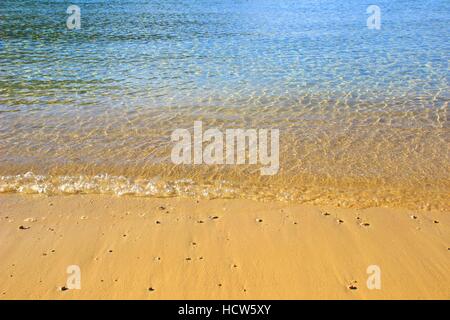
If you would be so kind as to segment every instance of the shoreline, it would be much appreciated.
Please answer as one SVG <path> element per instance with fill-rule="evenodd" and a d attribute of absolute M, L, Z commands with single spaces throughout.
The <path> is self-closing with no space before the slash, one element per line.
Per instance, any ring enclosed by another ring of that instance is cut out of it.
<path fill-rule="evenodd" d="M 217 170 L 218 166 L 210 166 L 200 166 L 198 171 L 189 171 L 188 167 L 174 169 L 170 177 L 154 176 L 133 177 L 121 175 L 113 175 L 105 173 L 93 175 L 86 174 L 66 175 L 36 174 L 29 170 L 24 174 L 0 175 L 0 194 L 14 194 L 56 196 L 85 195 L 100 195 L 160 198 L 179 198 L 210 200 L 215 199 L 236 199 L 267 202 L 276 201 L 317 206 L 331 206 L 345 208 L 362 209 L 374 207 L 383 207 L 416 210 L 437 210 L 450 213 L 450 206 L 447 200 L 449 187 L 447 180 L 423 181 L 421 185 L 405 185 L 390 183 L 382 179 L 368 180 L 351 178 L 336 180 L 326 178 L 322 176 L 297 177 L 273 176 L 260 176 L 254 172 L 252 178 L 242 180 L 237 173 L 227 172 L 228 180 L 224 180 Z M 434 189 L 428 187 L 434 184 Z"/>
<path fill-rule="evenodd" d="M 235 199 L 200 200 L 180 198 L 148 198 L 93 195 L 47 196 L 41 195 L 0 194 L 0 299 L 290 299 L 447 299 L 450 295 L 450 217 L 446 212 L 385 208 L 349 209 L 272 201 L 266 202 Z M 79 265 L 81 273 L 81 289 L 64 290 L 68 275 L 67 266 Z M 368 277 L 367 268 L 374 265 L 379 266 L 381 273 L 381 289 L 369 290 L 366 284 Z"/>

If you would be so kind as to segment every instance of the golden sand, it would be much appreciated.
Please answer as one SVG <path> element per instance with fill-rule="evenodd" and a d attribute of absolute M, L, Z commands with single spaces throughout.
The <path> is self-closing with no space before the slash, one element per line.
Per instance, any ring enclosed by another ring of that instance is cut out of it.
<path fill-rule="evenodd" d="M 90 195 L 56 196 L 5 194 L 0 196 L 0 299 L 110 299 L 115 298 L 134 299 L 308 299 L 312 298 L 337 299 L 433 299 L 448 299 L 450 295 L 450 217 L 446 212 L 382 208 L 352 209 L 313 206 L 282 202 L 262 202 L 238 199 L 228 200 L 197 200 L 177 198 L 149 198 Z M 81 289 L 60 290 L 67 288 L 67 268 L 70 264 L 79 266 L 81 273 Z M 380 289 L 368 289 L 368 266 L 379 266 Z"/>

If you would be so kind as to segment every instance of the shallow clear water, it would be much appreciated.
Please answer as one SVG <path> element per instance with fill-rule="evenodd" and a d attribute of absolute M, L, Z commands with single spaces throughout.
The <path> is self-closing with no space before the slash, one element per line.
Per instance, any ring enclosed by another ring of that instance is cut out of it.
<path fill-rule="evenodd" d="M 81 9 L 81 30 L 66 29 L 67 1 L 23 1 L 1 0 L 0 8 L 0 192 L 82 193 L 87 192 L 165 196 L 242 197 L 352 206 L 390 205 L 411 207 L 448 209 L 448 197 L 450 193 L 449 103 L 450 1 L 375 1 L 381 9 L 381 30 L 369 30 L 366 25 L 368 1 L 255 1 L 137 1 L 74 1 Z M 170 163 L 171 132 L 178 128 L 192 128 L 194 120 L 203 120 L 204 127 L 233 128 L 280 128 L 280 171 L 276 176 L 262 177 L 254 166 L 175 166 Z"/>

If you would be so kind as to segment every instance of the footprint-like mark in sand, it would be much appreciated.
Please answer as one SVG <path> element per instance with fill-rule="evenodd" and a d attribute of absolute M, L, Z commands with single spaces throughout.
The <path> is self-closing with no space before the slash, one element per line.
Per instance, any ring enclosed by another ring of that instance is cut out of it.
<path fill-rule="evenodd" d="M 411 215 L 410 218 L 414 220 L 418 219 L 417 218 L 417 216 L 413 215 Z"/>
<path fill-rule="evenodd" d="M 217 216 L 209 216 L 209 219 L 214 220 L 219 219 L 219 217 Z"/>
<path fill-rule="evenodd" d="M 344 222 L 344 221 L 340 219 L 338 219 L 335 221 L 339 224 L 345 223 Z"/>
<path fill-rule="evenodd" d="M 322 215 L 324 216 L 328 216 L 331 214 L 327 212 L 323 212 Z"/>
<path fill-rule="evenodd" d="M 155 288 L 151 287 L 150 288 L 149 286 L 148 291 L 151 292 L 155 291 Z"/>
<path fill-rule="evenodd" d="M 203 220 L 199 220 L 198 219 L 197 223 L 201 224 L 205 222 Z"/>
<path fill-rule="evenodd" d="M 20 225 L 19 228 L 21 230 L 27 230 L 31 228 L 31 227 Z"/>
<path fill-rule="evenodd" d="M 438 224 L 440 222 L 438 220 L 434 220 L 433 222 L 434 224 Z"/>
<path fill-rule="evenodd" d="M 257 217 L 256 222 L 261 223 L 263 222 L 263 219 L 258 218 Z"/>

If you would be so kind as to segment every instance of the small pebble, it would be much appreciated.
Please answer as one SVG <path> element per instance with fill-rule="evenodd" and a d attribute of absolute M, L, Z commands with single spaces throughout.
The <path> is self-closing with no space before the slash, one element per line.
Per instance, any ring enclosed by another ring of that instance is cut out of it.
<path fill-rule="evenodd" d="M 371 225 L 368 223 L 361 223 L 361 226 L 367 227 Z"/>
<path fill-rule="evenodd" d="M 348 289 L 352 290 L 356 290 L 358 289 L 357 286 L 357 281 L 354 281 L 348 285 Z"/>

